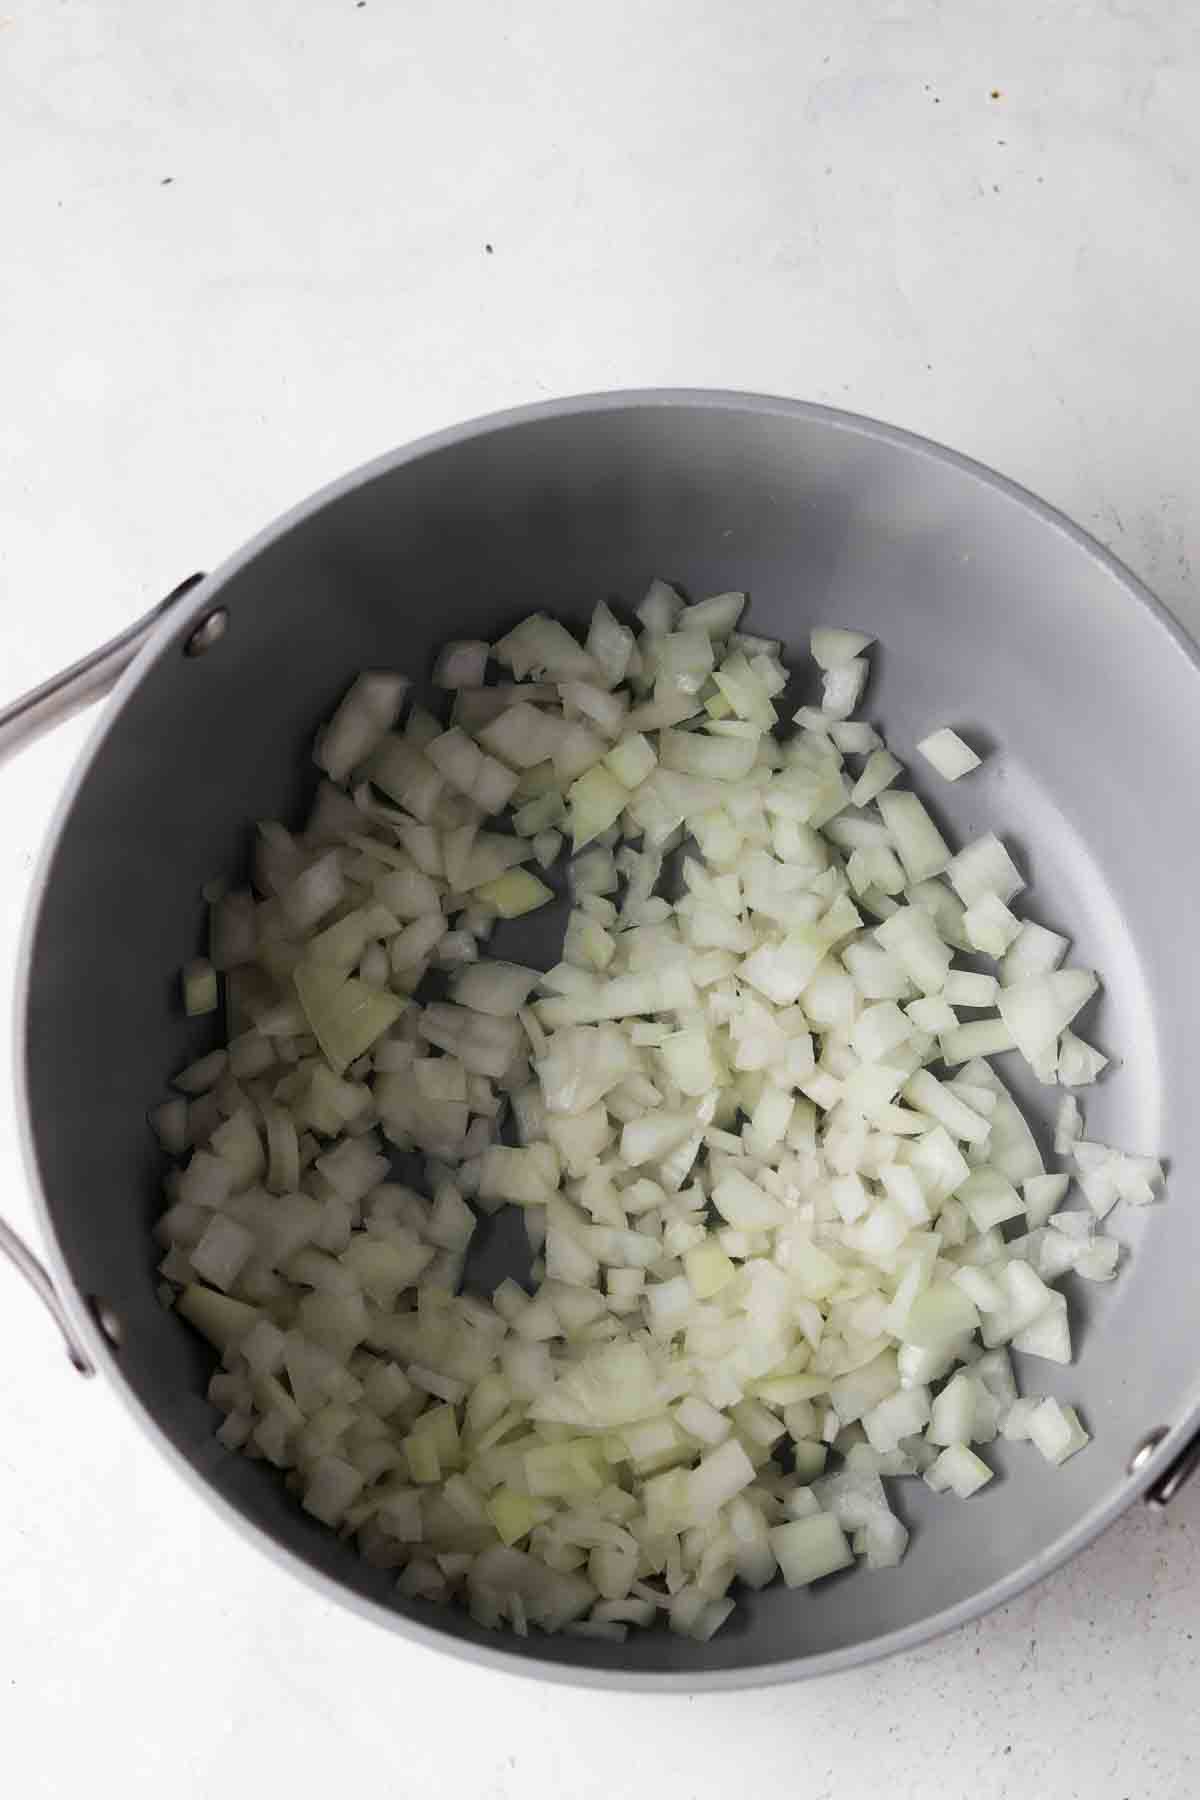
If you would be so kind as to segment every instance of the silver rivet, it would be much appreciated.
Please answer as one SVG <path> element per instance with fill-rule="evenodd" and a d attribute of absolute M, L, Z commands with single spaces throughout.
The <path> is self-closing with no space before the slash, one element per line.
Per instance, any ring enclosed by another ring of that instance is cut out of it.
<path fill-rule="evenodd" d="M 105 1337 L 114 1348 L 120 1348 L 123 1341 L 123 1329 L 120 1319 L 108 1304 L 96 1296 L 92 1296 L 89 1303 L 94 1317 Z"/>
<path fill-rule="evenodd" d="M 229 615 L 226 608 L 218 607 L 208 614 L 195 628 L 184 646 L 185 656 L 198 657 L 210 649 L 225 636 L 229 623 Z"/>
<path fill-rule="evenodd" d="M 1168 1435 L 1168 1427 L 1159 1427 L 1150 1432 L 1135 1451 L 1128 1464 L 1128 1473 L 1132 1475 L 1138 1473 L 1147 1463 L 1155 1451 Z"/>

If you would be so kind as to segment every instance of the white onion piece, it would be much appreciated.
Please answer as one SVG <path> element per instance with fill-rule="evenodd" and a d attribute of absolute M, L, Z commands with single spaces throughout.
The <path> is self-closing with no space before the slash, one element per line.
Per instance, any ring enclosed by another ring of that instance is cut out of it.
<path fill-rule="evenodd" d="M 318 734 L 313 760 L 337 783 L 346 780 L 355 768 L 364 762 L 394 725 L 400 714 L 410 684 L 406 678 L 392 673 L 375 671 L 359 674 L 329 722 Z"/>
<path fill-rule="evenodd" d="M 903 772 L 903 765 L 885 748 L 880 748 L 871 753 L 851 793 L 852 804 L 859 807 L 866 806 L 893 783 Z"/>
<path fill-rule="evenodd" d="M 1053 1398 L 1048 1398 L 1035 1407 L 1028 1416 L 1028 1435 L 1047 1461 L 1059 1464 L 1084 1447 L 1090 1438 L 1080 1422 L 1074 1408 L 1062 1405 Z"/>
<path fill-rule="evenodd" d="M 944 779 L 954 782 L 981 765 L 981 758 L 951 728 L 940 728 L 917 743 L 917 750 Z"/>
<path fill-rule="evenodd" d="M 451 642 L 444 646 L 436 662 L 432 679 L 436 686 L 450 690 L 478 688 L 483 684 L 490 647 L 486 642 L 471 640 Z"/>
<path fill-rule="evenodd" d="M 745 592 L 732 591 L 715 595 L 685 608 L 681 619 L 687 630 L 703 630 L 713 640 L 725 640 L 735 629 L 747 601 Z"/>
<path fill-rule="evenodd" d="M 538 971 L 515 964 L 488 960 L 461 969 L 453 978 L 452 991 L 455 1001 L 477 1013 L 504 1018 L 515 1016 L 522 1008 L 538 979 Z"/>
<path fill-rule="evenodd" d="M 950 861 L 947 873 L 952 885 L 967 908 L 989 894 L 1006 903 L 1023 889 L 1024 881 L 996 834 L 987 834 L 967 846 Z"/>
<path fill-rule="evenodd" d="M 840 628 L 822 627 L 812 630 L 810 642 L 813 659 L 823 671 L 828 671 L 844 667 L 856 658 L 875 641 L 873 636 Z"/>
<path fill-rule="evenodd" d="M 538 614 L 530 617 L 493 646 L 492 653 L 498 662 L 510 668 L 517 679 L 522 680 L 531 674 L 557 680 L 591 680 L 598 674 L 597 665 L 566 628 L 546 615 Z"/>
<path fill-rule="evenodd" d="M 960 1498 L 966 1499 L 993 1479 L 994 1471 L 965 1444 L 955 1443 L 946 1448 L 926 1472 L 924 1479 L 930 1487 L 939 1492 L 949 1488 Z"/>
<path fill-rule="evenodd" d="M 217 1010 L 219 1003 L 219 992 L 216 972 L 212 964 L 207 958 L 200 957 L 191 960 L 184 967 L 181 979 L 185 1011 L 190 1017 L 201 1016 Z"/>
<path fill-rule="evenodd" d="M 1060 1040 L 1057 1072 L 1059 1083 L 1068 1087 L 1092 1085 L 1110 1060 L 1067 1028 L 1063 1030 Z"/>
<path fill-rule="evenodd" d="M 594 662 L 598 675 L 608 687 L 615 687 L 624 680 L 635 646 L 634 633 L 618 621 L 602 600 L 594 611 L 587 639 L 587 650 Z"/>
<path fill-rule="evenodd" d="M 1012 1033 L 1017 1046 L 1031 1063 L 1054 1046 L 1059 1036 L 1096 991 L 1097 979 L 1093 971 L 1066 969 L 1017 983 L 1000 990 L 997 1006 L 1001 1018 Z"/>
<path fill-rule="evenodd" d="M 564 731 L 561 721 L 543 709 L 519 699 L 478 731 L 478 741 L 492 755 L 517 770 L 530 770 L 551 759 L 563 741 Z"/>
<path fill-rule="evenodd" d="M 864 658 L 855 658 L 825 672 L 822 678 L 822 712 L 835 721 L 847 721 L 863 695 L 869 666 Z"/>
<path fill-rule="evenodd" d="M 1047 973 L 1057 967 L 1069 947 L 1067 939 L 1032 921 L 1022 922 L 1003 956 L 999 970 L 999 981 L 1006 986 Z"/>

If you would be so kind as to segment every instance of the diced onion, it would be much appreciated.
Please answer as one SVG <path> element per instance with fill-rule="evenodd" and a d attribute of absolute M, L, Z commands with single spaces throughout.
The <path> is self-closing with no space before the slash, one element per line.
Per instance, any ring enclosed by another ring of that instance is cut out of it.
<path fill-rule="evenodd" d="M 489 654 L 489 644 L 479 641 L 459 641 L 446 644 L 439 656 L 433 674 L 434 685 L 447 689 L 476 688 L 482 685 Z"/>
<path fill-rule="evenodd" d="M 184 1012 L 204 1018 L 224 1003 L 229 1041 L 183 1068 L 150 1122 L 173 1167 L 156 1233 L 161 1294 L 215 1349 L 219 1442 L 284 1470 L 303 1508 L 395 1576 L 406 1605 L 457 1600 L 487 1629 L 562 1631 L 615 1643 L 657 1621 L 689 1642 L 707 1642 L 731 1614 L 734 1584 L 806 1586 L 855 1563 L 892 1568 L 909 1540 L 883 1483 L 908 1478 L 963 1499 L 989 1484 L 992 1440 L 1025 1441 L 1059 1464 L 1089 1441 L 1075 1411 L 1055 1399 L 1020 1399 L 1009 1352 L 1067 1365 L 1073 1352 L 1062 1279 L 1112 1280 L 1121 1249 L 1095 1227 L 1115 1206 L 1151 1204 L 1164 1184 L 1159 1162 L 1088 1140 L 1073 1093 L 1061 1100 L 1049 1173 L 1030 1127 L 987 1057 L 1017 1051 L 1040 1080 L 1073 1089 L 1095 1082 L 1107 1060 L 1071 1028 L 1099 985 L 1090 970 L 1062 966 L 1068 940 L 1012 911 L 1024 879 L 992 833 L 954 853 L 874 727 L 856 716 L 873 638 L 836 627 L 811 634 L 823 695 L 778 736 L 777 703 L 789 680 L 780 644 L 738 631 L 746 595 L 722 593 L 694 604 L 656 580 L 637 607 L 637 633 L 599 603 L 584 643 L 546 614 L 524 620 L 498 642 L 453 641 L 438 656 L 433 682 L 453 695 L 448 725 L 419 707 L 397 731 L 408 682 L 374 670 L 355 681 L 316 740 L 323 779 L 304 831 L 258 825 L 252 892 L 210 882 L 210 952 L 183 970 Z M 486 954 L 492 927 L 548 905 L 568 834 L 566 927 L 534 967 Z M 480 1216 L 516 1208 L 529 1277 L 477 1293 L 472 1254 Z M 938 773 L 955 781 L 980 759 L 945 728 L 916 746 Z M 677 897 L 656 891 L 678 863 Z M 489 661 L 513 678 L 483 686 Z"/>
<path fill-rule="evenodd" d="M 185 965 L 182 975 L 182 983 L 185 1011 L 190 1016 L 200 1016 L 216 1011 L 219 1004 L 219 995 L 216 971 L 209 960 L 203 957 L 194 959 Z"/>
<path fill-rule="evenodd" d="M 813 658 L 822 670 L 828 671 L 844 667 L 856 658 L 875 641 L 872 636 L 841 628 L 824 627 L 813 630 L 810 641 Z"/>
<path fill-rule="evenodd" d="M 981 758 L 951 728 L 941 728 L 921 740 L 917 746 L 918 751 L 943 779 L 955 781 L 980 766 Z"/>

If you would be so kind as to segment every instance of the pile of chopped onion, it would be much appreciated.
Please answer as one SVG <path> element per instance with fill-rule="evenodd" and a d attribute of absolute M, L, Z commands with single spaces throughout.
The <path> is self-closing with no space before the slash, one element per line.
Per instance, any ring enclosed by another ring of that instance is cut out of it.
<path fill-rule="evenodd" d="M 183 1071 L 153 1122 L 170 1154 L 160 1292 L 221 1354 L 209 1388 L 223 1445 L 275 1463 L 307 1512 L 347 1537 L 410 1598 L 460 1600 L 480 1623 L 618 1639 L 662 1615 L 675 1633 L 706 1641 L 731 1613 L 733 1584 L 804 1586 L 854 1562 L 893 1566 L 908 1541 L 882 1478 L 909 1477 L 966 1498 L 990 1481 L 989 1443 L 1024 1438 L 1057 1464 L 1088 1442 L 1075 1410 L 1053 1398 L 1018 1398 L 1009 1349 L 1064 1365 L 1072 1351 L 1061 1278 L 1112 1279 L 1119 1246 L 1095 1228 L 1117 1202 L 1148 1203 L 1163 1182 L 1158 1163 L 1085 1140 L 1077 1100 L 1062 1099 L 1054 1147 L 1065 1168 L 1048 1173 L 1028 1125 L 987 1058 L 1015 1049 L 1045 1083 L 1090 1084 L 1106 1060 L 1071 1029 L 1098 985 L 1091 970 L 1063 966 L 1067 940 L 1012 911 L 1023 877 L 993 834 L 953 853 L 873 727 L 852 716 L 866 689 L 870 638 L 844 629 L 812 633 L 823 699 L 776 733 L 786 674 L 779 645 L 738 631 L 745 596 L 729 592 L 691 606 L 656 580 L 630 629 L 599 604 L 584 645 L 550 617 L 532 616 L 498 642 L 448 644 L 434 677 L 453 697 L 449 727 L 408 699 L 404 678 L 362 674 L 316 739 L 322 781 L 304 831 L 259 826 L 251 891 L 211 886 L 211 952 L 184 970 L 185 1008 L 201 1016 L 224 1002 L 229 1042 Z M 552 899 L 544 875 L 566 855 L 571 908 L 558 961 L 544 971 L 486 956 L 491 929 Z M 519 1208 L 530 1249 L 529 1279 L 474 1293 L 467 1259 L 482 1216 Z M 979 761 L 954 733 L 936 730 L 920 747 L 949 780 Z"/>

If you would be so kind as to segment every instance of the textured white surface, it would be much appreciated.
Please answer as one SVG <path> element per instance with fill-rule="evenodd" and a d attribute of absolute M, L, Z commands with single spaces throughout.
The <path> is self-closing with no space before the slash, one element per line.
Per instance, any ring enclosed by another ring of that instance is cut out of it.
<path fill-rule="evenodd" d="M 611 385 L 704 384 L 794 393 L 880 415 L 955 444 L 1030 485 L 1108 541 L 1196 630 L 1200 609 L 1189 560 L 1199 544 L 1197 35 L 1187 1 L 1030 4 L 1030 0 L 620 0 L 587 10 L 546 0 L 217 0 L 191 8 L 152 0 L 9 0 L 0 25 L 0 393 L 0 670 L 13 693 L 83 651 L 196 566 L 210 565 L 274 513 L 342 469 L 430 427 L 520 400 Z M 19 1800 L 97 1792 L 186 1799 L 349 1788 L 430 1796 L 701 1796 L 727 1790 L 834 1796 L 1183 1800 L 1200 1780 L 1200 1485 L 1164 1521 L 1134 1513 L 1073 1566 L 1003 1612 L 915 1656 L 813 1686 L 689 1701 L 546 1692 L 421 1655 L 316 1601 L 227 1534 L 145 1448 L 105 1389 L 73 1378 L 37 1305 L 0 1272 L 0 1729 L 4 1792 Z M 17 927 L 32 857 L 83 728 L 78 723 L 0 774 L 0 1007 L 10 1004 Z M 0 1067 L 0 1195 L 5 1212 L 27 1223 L 5 1048 Z"/>

